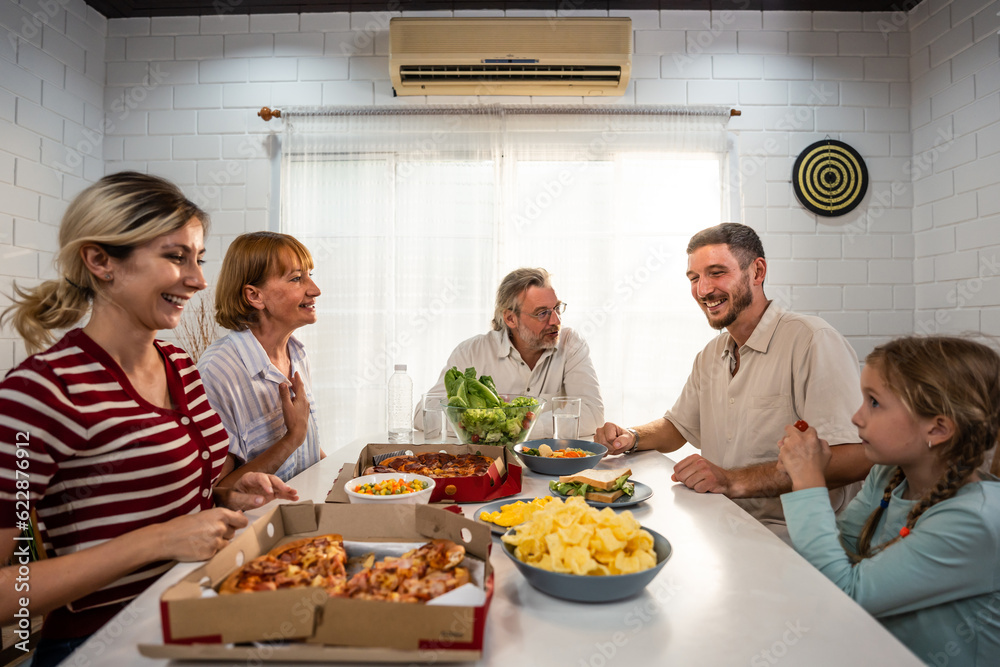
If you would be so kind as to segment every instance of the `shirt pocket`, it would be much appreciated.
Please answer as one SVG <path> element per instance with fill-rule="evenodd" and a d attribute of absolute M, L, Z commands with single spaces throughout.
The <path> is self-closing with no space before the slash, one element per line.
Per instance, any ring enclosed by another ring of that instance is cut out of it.
<path fill-rule="evenodd" d="M 747 431 L 750 436 L 748 443 L 751 462 L 764 461 L 772 461 L 777 459 L 777 441 L 783 434 L 784 425 L 794 422 L 792 408 L 791 397 L 786 395 L 751 396 L 747 413 Z"/>
<path fill-rule="evenodd" d="M 280 408 L 250 421 L 242 431 L 242 443 L 243 451 L 238 454 L 246 462 L 258 456 L 286 433 L 283 413 Z"/>

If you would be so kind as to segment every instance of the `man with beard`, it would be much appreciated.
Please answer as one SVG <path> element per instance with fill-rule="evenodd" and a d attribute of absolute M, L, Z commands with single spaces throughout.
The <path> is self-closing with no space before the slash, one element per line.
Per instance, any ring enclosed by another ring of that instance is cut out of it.
<path fill-rule="evenodd" d="M 541 268 L 519 268 L 508 274 L 498 287 L 491 331 L 461 342 L 451 354 L 435 386 L 429 391 L 444 393 L 444 375 L 453 365 L 461 371 L 474 366 L 478 375 L 491 375 L 500 394 L 535 396 L 548 400 L 555 396 L 574 396 L 582 399 L 579 429 L 580 437 L 593 434 L 604 421 L 604 408 L 598 381 L 587 343 L 571 329 L 561 327 L 561 316 L 567 306 L 560 301 L 550 283 L 548 271 Z M 551 419 L 538 419 L 531 436 L 538 438 L 552 437 Z M 419 406 L 414 417 L 415 428 L 422 429 L 422 411 Z"/>
<path fill-rule="evenodd" d="M 703 451 L 677 462 L 672 479 L 700 492 L 721 493 L 732 499 L 781 537 L 787 537 L 779 495 L 791 490 L 791 479 L 776 466 L 778 446 L 787 426 L 803 419 L 833 446 L 833 455 L 826 472 L 833 507 L 838 511 L 853 496 L 870 467 L 851 417 L 861 403 L 858 356 L 848 342 L 822 318 L 791 313 L 765 297 L 763 287 L 767 265 L 761 240 L 749 226 L 727 223 L 698 232 L 687 246 L 690 291 L 714 329 L 725 330 L 701 351 L 677 403 L 661 418 L 631 429 L 608 423 L 598 429 L 595 440 L 609 447 L 609 454 L 628 454 L 638 450 L 677 451 L 686 441 Z"/>

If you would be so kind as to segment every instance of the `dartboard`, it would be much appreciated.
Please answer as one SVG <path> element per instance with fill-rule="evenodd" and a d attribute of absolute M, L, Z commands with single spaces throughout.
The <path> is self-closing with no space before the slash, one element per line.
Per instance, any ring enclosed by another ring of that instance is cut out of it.
<path fill-rule="evenodd" d="M 843 215 L 854 209 L 861 201 L 867 190 L 869 178 L 865 162 L 857 151 L 845 143 L 831 139 L 827 139 L 808 146 L 799 156 L 794 165 L 792 177 L 794 191 L 801 204 L 816 214 L 830 217 Z"/>

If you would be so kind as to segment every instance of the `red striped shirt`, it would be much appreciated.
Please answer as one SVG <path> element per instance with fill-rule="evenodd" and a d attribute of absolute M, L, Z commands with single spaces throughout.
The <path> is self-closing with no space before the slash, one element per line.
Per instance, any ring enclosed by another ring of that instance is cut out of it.
<path fill-rule="evenodd" d="M 15 528 L 26 503 L 36 510 L 49 557 L 78 552 L 139 528 L 213 507 L 212 488 L 223 468 L 229 438 L 221 422 L 208 403 L 197 368 L 182 349 L 158 340 L 155 344 L 164 360 L 171 400 L 176 409 L 166 409 L 150 404 L 137 393 L 118 364 L 81 330 L 76 328 L 45 352 L 31 357 L 7 375 L 0 385 L 0 527 Z M 133 599 L 171 565 L 163 561 L 150 564 L 69 605 L 72 613 Z M 16 458 L 18 446 L 28 449 L 28 457 Z M 28 478 L 25 499 L 24 472 Z"/>

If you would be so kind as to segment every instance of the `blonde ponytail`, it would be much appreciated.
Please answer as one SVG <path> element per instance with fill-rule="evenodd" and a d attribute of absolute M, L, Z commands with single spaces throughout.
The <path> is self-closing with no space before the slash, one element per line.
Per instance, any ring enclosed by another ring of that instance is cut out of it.
<path fill-rule="evenodd" d="M 30 355 L 47 348 L 55 341 L 50 330 L 68 328 L 80 321 L 88 311 L 90 302 L 88 295 L 89 290 L 81 289 L 64 280 L 47 280 L 35 288 L 22 288 L 14 283 L 15 304 L 7 308 L 0 318 L 0 324 L 9 318 L 23 339 Z"/>

